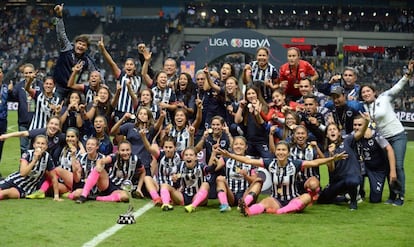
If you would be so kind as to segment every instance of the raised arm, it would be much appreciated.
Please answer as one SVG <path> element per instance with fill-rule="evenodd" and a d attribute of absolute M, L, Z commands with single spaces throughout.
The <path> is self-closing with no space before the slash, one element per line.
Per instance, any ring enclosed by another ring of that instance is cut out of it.
<path fill-rule="evenodd" d="M 354 137 L 357 141 L 363 137 L 370 121 L 370 117 L 368 112 L 361 113 L 360 111 L 360 114 L 365 121 L 364 120 L 363 126 L 354 133 Z"/>
<path fill-rule="evenodd" d="M 140 129 L 139 132 L 140 135 L 145 148 L 146 148 L 147 151 L 150 152 L 153 157 L 158 158 L 159 156 L 159 151 L 156 147 L 151 145 L 146 136 L 147 130 L 148 129 Z"/>
<path fill-rule="evenodd" d="M 393 87 L 387 91 L 389 95 L 394 96 L 396 96 L 404 87 L 411 78 L 413 74 L 414 66 L 414 60 L 410 60 L 408 64 L 408 71 Z"/>
<path fill-rule="evenodd" d="M 70 50 L 74 48 L 73 47 L 66 34 L 65 28 L 63 20 L 63 4 L 59 5 L 56 5 L 54 8 L 55 13 L 57 17 L 56 29 L 57 39 L 60 49 L 61 52 L 65 52 Z"/>
<path fill-rule="evenodd" d="M 33 168 L 40 159 L 41 159 L 42 155 L 45 151 L 40 148 L 36 148 L 33 155 L 33 159 L 29 162 L 27 160 L 23 159 L 20 160 L 20 169 L 19 171 L 21 176 L 26 177 L 31 172 Z"/>
<path fill-rule="evenodd" d="M 249 157 L 240 155 L 237 155 L 233 153 L 230 153 L 226 150 L 219 148 L 217 149 L 217 153 L 223 155 L 224 157 L 228 157 L 236 160 L 243 163 L 248 164 L 259 167 L 264 167 L 263 159 L 261 158 L 257 159 L 253 159 Z"/>
<path fill-rule="evenodd" d="M 29 135 L 29 131 L 16 131 L 18 132 L 13 132 L 5 134 L 0 135 L 0 141 L 3 141 L 11 137 L 28 137 Z"/>
<path fill-rule="evenodd" d="M 78 91 L 83 91 L 85 86 L 83 85 L 85 84 L 79 84 L 75 83 L 75 82 L 79 76 L 79 75 L 82 70 L 83 66 L 83 61 L 81 60 L 80 59 L 76 65 L 72 68 L 72 72 L 67 83 L 67 87 L 71 88 Z"/>
<path fill-rule="evenodd" d="M 339 160 L 346 159 L 348 156 L 349 155 L 344 152 L 339 153 L 327 158 L 321 158 L 309 161 L 305 160 L 303 161 L 302 165 L 304 168 L 315 167 L 332 162 L 338 161 Z"/>
<path fill-rule="evenodd" d="M 150 52 L 145 48 L 142 50 L 142 54 L 144 57 L 144 62 L 142 66 L 141 75 L 148 88 L 151 88 L 153 84 L 153 80 L 152 79 L 148 73 L 150 61 L 151 61 L 152 53 Z"/>
<path fill-rule="evenodd" d="M 114 61 L 109 53 L 106 49 L 104 44 L 103 35 L 100 40 L 99 42 L 98 40 L 98 47 L 102 54 L 106 62 L 110 65 L 112 72 L 115 77 L 115 78 L 119 78 L 120 74 L 121 74 L 121 70 Z"/>

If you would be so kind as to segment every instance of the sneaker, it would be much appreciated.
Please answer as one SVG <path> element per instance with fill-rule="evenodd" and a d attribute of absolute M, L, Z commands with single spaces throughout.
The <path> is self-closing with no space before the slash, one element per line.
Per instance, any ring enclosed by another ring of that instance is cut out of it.
<path fill-rule="evenodd" d="M 403 206 L 404 202 L 404 198 L 398 198 L 391 204 L 394 206 Z"/>
<path fill-rule="evenodd" d="M 174 207 L 172 205 L 168 204 L 162 204 L 161 208 L 163 212 L 164 211 L 170 211 L 174 209 Z"/>
<path fill-rule="evenodd" d="M 349 205 L 349 209 L 352 210 L 350 211 L 357 210 L 358 206 L 358 205 L 357 201 L 351 201 Z"/>
<path fill-rule="evenodd" d="M 87 200 L 87 198 L 81 195 L 75 202 L 78 204 L 82 204 L 86 202 Z"/>
<path fill-rule="evenodd" d="M 362 199 L 361 195 L 358 194 L 356 199 L 358 204 L 363 202 L 363 197 Z M 349 194 L 347 194 L 349 193 L 345 194 L 345 198 L 349 201 L 347 202 L 350 203 L 350 199 L 351 199 Z"/>
<path fill-rule="evenodd" d="M 221 213 L 228 212 L 226 211 L 231 211 L 231 207 L 227 204 L 222 204 L 224 205 L 220 205 L 219 210 Z"/>
<path fill-rule="evenodd" d="M 163 204 L 161 198 L 159 197 L 157 198 L 152 200 L 152 201 L 155 207 L 156 206 L 161 206 Z"/>
<path fill-rule="evenodd" d="M 395 200 L 390 198 L 388 199 L 383 203 L 386 204 L 394 204 L 394 202 Z"/>
<path fill-rule="evenodd" d="M 27 196 L 24 198 L 31 199 L 44 199 L 45 197 L 45 193 L 42 191 L 38 190 L 33 193 L 29 195 L 25 195 Z"/>
<path fill-rule="evenodd" d="M 187 213 L 191 213 L 195 211 L 195 207 L 190 204 L 190 205 L 185 206 L 184 208 Z"/>

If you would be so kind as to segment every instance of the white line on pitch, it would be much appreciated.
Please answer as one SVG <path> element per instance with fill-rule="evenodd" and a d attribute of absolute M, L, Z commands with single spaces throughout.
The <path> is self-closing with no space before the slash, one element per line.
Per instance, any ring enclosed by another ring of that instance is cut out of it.
<path fill-rule="evenodd" d="M 107 238 L 114 234 L 125 226 L 125 224 L 116 224 L 105 231 L 101 233 L 88 242 L 84 244 L 83 243 L 83 247 L 92 247 L 96 246 Z M 154 205 L 151 201 L 142 207 L 138 210 L 133 213 L 136 219 L 137 218 L 144 214 L 147 211 L 153 207 L 154 207 Z"/>

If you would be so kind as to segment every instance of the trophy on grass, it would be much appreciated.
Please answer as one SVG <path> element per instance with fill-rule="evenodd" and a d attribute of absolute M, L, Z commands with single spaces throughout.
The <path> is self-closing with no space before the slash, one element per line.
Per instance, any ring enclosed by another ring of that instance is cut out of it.
<path fill-rule="evenodd" d="M 127 192 L 129 199 L 129 206 L 127 212 L 124 214 L 119 215 L 119 217 L 117 221 L 118 224 L 134 224 L 135 222 L 135 218 L 133 214 L 134 207 L 133 209 L 131 198 L 132 198 L 131 194 L 133 187 L 133 185 L 131 181 L 129 180 L 124 180 L 121 186 L 122 190 L 123 190 L 126 192 Z"/>

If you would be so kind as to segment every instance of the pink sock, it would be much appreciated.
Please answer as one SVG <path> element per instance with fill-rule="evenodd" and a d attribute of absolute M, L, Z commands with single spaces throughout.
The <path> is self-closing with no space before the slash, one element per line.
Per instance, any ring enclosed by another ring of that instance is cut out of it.
<path fill-rule="evenodd" d="M 117 202 L 121 201 L 121 197 L 120 193 L 114 192 L 116 193 L 113 193 L 107 196 L 100 196 L 96 197 L 96 200 L 99 201 L 113 202 Z"/>
<path fill-rule="evenodd" d="M 248 212 L 249 215 L 257 215 L 263 213 L 265 209 L 263 205 L 259 203 L 255 204 L 249 207 Z"/>
<path fill-rule="evenodd" d="M 45 180 L 42 184 L 40 188 L 40 191 L 44 192 L 45 194 L 49 188 L 51 184 L 51 183 L 50 179 L 45 179 Z"/>
<path fill-rule="evenodd" d="M 73 200 L 74 198 L 73 192 L 72 192 L 68 194 L 68 199 Z"/>
<path fill-rule="evenodd" d="M 254 199 L 254 197 L 252 195 L 248 194 L 244 199 L 245 205 L 250 205 Z"/>
<path fill-rule="evenodd" d="M 96 184 L 99 178 L 100 173 L 95 169 L 97 168 L 93 168 L 91 172 L 87 178 L 81 194 L 82 196 L 86 197 L 88 196 L 90 191 Z"/>
<path fill-rule="evenodd" d="M 195 196 L 195 198 L 191 205 L 194 205 L 192 206 L 196 207 L 207 198 L 208 192 L 206 189 L 200 189 Z"/>
<path fill-rule="evenodd" d="M 158 191 L 152 190 L 154 191 L 150 191 L 149 193 L 152 199 L 155 200 L 159 198 L 160 197 L 158 193 L 156 192 Z"/>
<path fill-rule="evenodd" d="M 283 214 L 292 212 L 296 212 L 301 210 L 306 207 L 305 206 L 302 201 L 298 198 L 294 198 L 285 206 L 277 210 L 277 214 Z"/>
<path fill-rule="evenodd" d="M 161 197 L 163 204 L 169 204 L 171 200 L 169 191 L 167 190 L 169 189 L 163 188 L 160 191 Z"/>
<path fill-rule="evenodd" d="M 228 201 L 226 193 L 224 191 L 220 191 L 219 193 L 218 191 L 218 197 L 220 204 L 224 205 L 228 205 Z"/>

